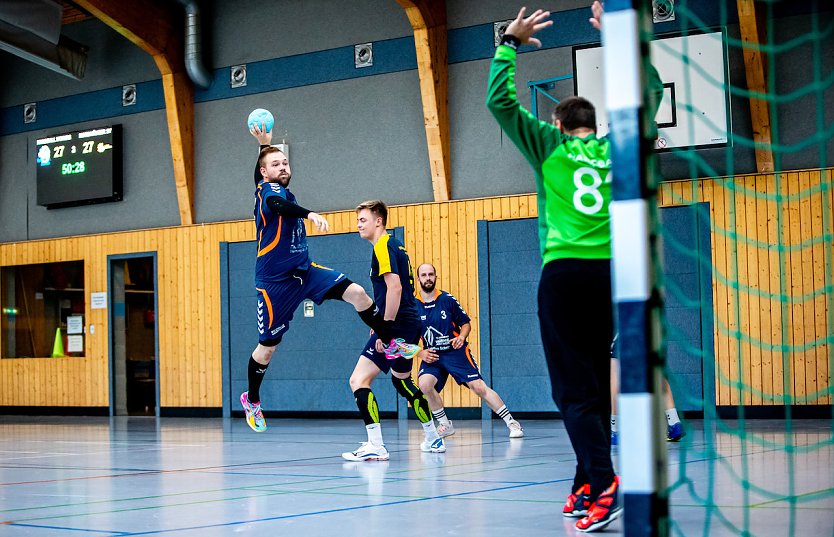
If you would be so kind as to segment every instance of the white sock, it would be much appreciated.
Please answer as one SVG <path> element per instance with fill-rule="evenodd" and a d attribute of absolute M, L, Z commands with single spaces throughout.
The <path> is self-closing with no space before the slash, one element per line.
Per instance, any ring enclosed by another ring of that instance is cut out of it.
<path fill-rule="evenodd" d="M 617 432 L 617 430 L 616 419 L 617 419 L 615 414 L 612 414 L 611 417 L 611 431 L 613 432 Z"/>
<path fill-rule="evenodd" d="M 366 428 L 368 436 L 368 442 L 376 446 L 380 446 L 384 445 L 381 427 L 380 423 L 373 423 L 375 424 L 366 425 Z"/>
<path fill-rule="evenodd" d="M 429 422 L 421 424 L 423 428 L 425 433 L 425 437 L 427 441 L 432 442 L 439 438 L 434 421 L 430 420 Z"/>
<path fill-rule="evenodd" d="M 448 417 L 445 412 L 445 409 L 441 407 L 440 409 L 432 412 L 433 417 L 441 424 L 448 425 L 452 425 Z"/>
<path fill-rule="evenodd" d="M 508 427 L 513 418 L 511 414 L 505 405 L 504 405 L 496 411 L 496 414 L 503 419 Z"/>
<path fill-rule="evenodd" d="M 681 422 L 677 412 L 676 408 L 672 408 L 665 411 L 666 416 L 668 425 L 671 426 Z"/>

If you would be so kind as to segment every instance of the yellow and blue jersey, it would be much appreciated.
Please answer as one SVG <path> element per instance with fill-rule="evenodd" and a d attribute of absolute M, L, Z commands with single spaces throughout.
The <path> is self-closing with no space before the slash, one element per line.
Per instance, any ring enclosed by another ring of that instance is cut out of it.
<path fill-rule="evenodd" d="M 271 211 L 267 204 L 268 197 L 278 196 L 292 203 L 296 203 L 296 198 L 289 190 L 279 184 L 261 181 L 256 188 L 254 213 L 257 233 L 257 257 L 255 278 L 256 282 L 277 282 L 288 279 L 296 269 L 307 270 L 310 265 L 307 240 L 303 219 L 285 217 Z"/>
<path fill-rule="evenodd" d="M 450 340 L 460 335 L 461 327 L 470 322 L 470 318 L 455 297 L 449 293 L 436 289 L 433 300 L 425 302 L 418 297 L 417 307 L 424 331 L 422 337 L 425 348 L 442 352 L 452 350 Z M 461 350 L 465 351 L 469 342 L 465 342 Z"/>
<path fill-rule="evenodd" d="M 414 280 L 409 258 L 404 246 L 399 240 L 386 233 L 380 237 L 374 247 L 372 257 L 372 266 L 370 276 L 374 293 L 374 300 L 381 312 L 385 312 L 386 304 L 387 285 L 384 280 L 384 273 L 393 273 L 398 275 L 402 286 L 402 290 L 399 307 L 395 322 L 399 324 L 404 322 L 411 323 L 420 322 L 417 312 L 416 299 L 414 295 Z"/>

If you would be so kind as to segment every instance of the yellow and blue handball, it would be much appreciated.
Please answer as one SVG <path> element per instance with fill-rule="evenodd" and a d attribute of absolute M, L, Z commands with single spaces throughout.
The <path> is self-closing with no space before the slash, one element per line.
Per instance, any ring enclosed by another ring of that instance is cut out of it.
<path fill-rule="evenodd" d="M 256 124 L 260 128 L 265 125 L 265 131 L 270 132 L 274 125 L 274 116 L 266 109 L 259 108 L 254 110 L 249 114 L 247 123 L 250 132 Z"/>

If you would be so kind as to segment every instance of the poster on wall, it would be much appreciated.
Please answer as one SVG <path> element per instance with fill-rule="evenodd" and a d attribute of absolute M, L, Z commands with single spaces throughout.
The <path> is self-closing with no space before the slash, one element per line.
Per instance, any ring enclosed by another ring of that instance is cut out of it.
<path fill-rule="evenodd" d="M 83 334 L 83 316 L 67 316 L 67 334 Z"/>
<path fill-rule="evenodd" d="M 91 302 L 91 309 L 107 309 L 107 292 L 94 292 L 90 294 Z"/>
<path fill-rule="evenodd" d="M 83 352 L 83 336 L 77 335 L 68 336 L 67 341 L 68 345 L 67 352 L 76 353 Z"/>

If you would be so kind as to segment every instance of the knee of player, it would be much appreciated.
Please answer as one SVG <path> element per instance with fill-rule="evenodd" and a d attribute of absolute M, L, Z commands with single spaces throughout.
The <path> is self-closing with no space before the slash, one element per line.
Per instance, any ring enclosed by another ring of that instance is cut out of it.
<path fill-rule="evenodd" d="M 373 300 L 368 295 L 362 286 L 354 282 L 347 287 L 343 295 L 343 299 L 347 302 L 356 305 L 369 307 Z"/>
<path fill-rule="evenodd" d="M 370 387 L 369 383 L 365 382 L 365 379 L 360 376 L 353 374 L 349 379 L 349 383 L 352 393 L 359 389 L 364 387 L 365 389 Z"/>
<path fill-rule="evenodd" d="M 276 347 L 274 346 L 269 347 L 259 344 L 253 352 L 252 355 L 255 360 L 256 361 L 263 364 L 268 364 L 270 361 L 275 351 Z"/>
<path fill-rule="evenodd" d="M 483 398 L 488 394 L 489 388 L 486 384 L 482 379 L 478 379 L 467 384 L 472 391 L 474 393 L 481 398 Z"/>
<path fill-rule="evenodd" d="M 420 375 L 418 379 L 418 385 L 420 389 L 424 392 L 435 391 L 436 379 L 432 376 L 427 374 L 425 375 Z"/>

